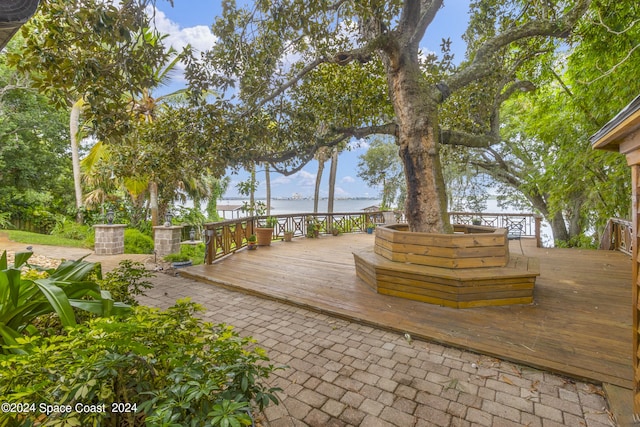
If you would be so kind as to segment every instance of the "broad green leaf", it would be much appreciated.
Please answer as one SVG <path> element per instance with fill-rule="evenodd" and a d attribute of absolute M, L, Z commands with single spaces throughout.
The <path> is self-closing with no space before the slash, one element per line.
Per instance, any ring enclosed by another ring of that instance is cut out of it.
<path fill-rule="evenodd" d="M 4 344 L 0 346 L 1 349 L 3 346 L 17 346 L 18 344 L 17 339 L 21 336 L 18 332 L 4 324 L 5 323 L 0 322 L 0 337 L 2 337 Z M 8 351 L 13 353 L 20 354 L 26 354 L 25 350 L 18 348 L 13 348 Z"/>
<path fill-rule="evenodd" d="M 73 307 L 102 316 L 117 315 L 126 315 L 131 312 L 131 308 L 129 305 L 119 302 L 114 302 L 111 300 L 93 300 L 71 299 L 69 301 L 72 307 Z"/>
<path fill-rule="evenodd" d="M 66 295 L 62 289 L 51 282 L 47 279 L 40 279 L 35 281 L 36 284 L 51 305 L 53 309 L 58 315 L 61 321 L 64 326 L 75 326 L 76 324 L 74 311 Z"/>
<path fill-rule="evenodd" d="M 33 282 L 28 280 L 22 280 L 20 276 L 20 270 L 14 269 L 8 269 L 4 271 L 6 275 L 8 282 L 8 292 L 9 290 L 8 300 L 12 302 L 13 308 L 17 306 L 19 301 L 20 295 L 23 291 L 26 288 Z"/>
<path fill-rule="evenodd" d="M 17 252 L 15 253 L 15 257 L 14 264 L 15 268 L 19 268 L 28 261 L 29 258 L 33 255 L 33 251 L 27 251 L 25 252 Z"/>
<path fill-rule="evenodd" d="M 75 261 L 64 261 L 49 278 L 51 280 L 57 282 L 59 281 L 64 282 L 84 281 L 88 275 L 95 269 L 96 265 L 97 264 L 90 262 L 83 261 L 84 257 Z"/>

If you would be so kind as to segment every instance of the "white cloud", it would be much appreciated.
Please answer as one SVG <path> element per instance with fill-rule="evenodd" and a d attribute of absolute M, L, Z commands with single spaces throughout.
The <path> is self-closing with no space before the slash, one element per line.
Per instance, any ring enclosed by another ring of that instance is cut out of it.
<path fill-rule="evenodd" d="M 356 179 L 351 176 L 346 176 L 341 179 L 342 184 L 343 183 L 355 183 L 356 181 Z"/>
<path fill-rule="evenodd" d="M 155 24 L 158 31 L 164 34 L 168 34 L 166 41 L 167 44 L 173 46 L 176 50 L 181 51 L 185 46 L 189 44 L 196 49 L 201 51 L 209 49 L 216 43 L 217 39 L 213 34 L 209 27 L 204 25 L 200 25 L 192 27 L 183 28 L 177 23 L 169 19 L 163 11 L 156 9 L 155 16 Z"/>
<path fill-rule="evenodd" d="M 294 185 L 298 187 L 315 187 L 316 174 L 311 173 L 304 170 L 299 171 L 294 174 L 287 176 L 282 175 L 272 180 L 272 185 L 276 186 L 281 185 Z"/>
<path fill-rule="evenodd" d="M 335 194 L 334 196 L 339 198 L 344 197 L 348 197 L 352 195 L 347 191 L 340 187 L 336 186 L 335 189 Z"/>
<path fill-rule="evenodd" d="M 200 25 L 183 28 L 177 23 L 169 19 L 163 11 L 156 9 L 154 21 L 156 29 L 162 34 L 168 35 L 164 40 L 165 45 L 173 47 L 177 52 L 181 52 L 186 45 L 191 45 L 195 49 L 199 51 L 208 50 L 216 43 L 217 39 L 208 26 Z M 185 65 L 180 61 L 175 68 L 175 72 L 170 75 L 174 82 L 185 82 L 184 74 Z"/>

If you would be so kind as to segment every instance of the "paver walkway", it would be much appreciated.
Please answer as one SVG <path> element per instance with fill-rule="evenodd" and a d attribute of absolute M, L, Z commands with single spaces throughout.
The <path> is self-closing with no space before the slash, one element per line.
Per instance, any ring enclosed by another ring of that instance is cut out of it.
<path fill-rule="evenodd" d="M 205 319 L 214 323 L 224 322 L 235 326 L 242 335 L 252 335 L 267 352 L 274 363 L 289 366 L 271 377 L 270 385 L 282 388 L 280 405 L 267 408 L 264 415 L 270 427 L 291 426 L 506 426 L 530 426 L 534 427 L 577 426 L 599 427 L 612 425 L 601 388 L 492 358 L 431 343 L 408 339 L 402 335 L 350 322 L 312 311 L 182 278 L 159 274 L 153 279 L 155 287 L 140 300 L 142 304 L 164 308 L 171 306 L 178 298 L 189 297 L 206 308 Z"/>
<path fill-rule="evenodd" d="M 282 388 L 280 405 L 268 407 L 264 412 L 265 424 L 271 427 L 298 426 L 359 426 L 366 427 L 389 426 L 407 427 L 442 426 L 525 426 L 538 427 L 575 426 L 600 427 L 613 425 L 600 387 L 476 354 L 408 338 L 402 335 L 347 321 L 316 312 L 167 274 L 156 274 L 152 281 L 155 287 L 139 300 L 144 305 L 167 308 L 180 298 L 189 297 L 206 308 L 205 319 L 214 323 L 226 323 L 234 326 L 243 335 L 251 335 L 266 349 L 273 363 L 289 366 L 271 376 L 270 385 Z M 74 259 L 92 252 L 87 250 L 33 245 L 34 253 L 48 257 Z M 86 259 L 103 263 L 103 271 L 109 271 L 124 257 L 142 261 L 150 256 L 90 256 Z M 24 250 L 25 245 L 1 239 L 0 250 Z"/>

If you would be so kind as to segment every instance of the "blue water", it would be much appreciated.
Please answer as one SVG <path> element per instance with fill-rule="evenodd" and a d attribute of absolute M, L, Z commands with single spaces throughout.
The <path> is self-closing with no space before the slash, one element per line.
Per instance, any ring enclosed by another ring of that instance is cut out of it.
<path fill-rule="evenodd" d="M 275 215 L 282 214 L 307 213 L 313 212 L 313 207 L 314 203 L 312 199 L 278 199 L 271 201 L 271 214 Z M 344 212 L 358 212 L 366 208 L 373 206 L 378 206 L 382 203 L 380 199 L 339 199 L 334 201 L 334 207 L 333 211 L 337 213 Z M 512 210 L 499 208 L 495 199 L 489 199 L 487 202 L 487 208 L 484 212 L 493 213 L 501 213 L 506 212 L 513 213 L 516 211 Z M 218 201 L 219 210 L 228 205 L 238 206 L 243 204 L 243 200 L 228 200 L 224 199 Z M 327 205 L 328 201 L 325 199 L 319 201 L 318 208 L 318 212 L 322 213 L 327 212 Z M 265 200 L 260 201 L 265 202 Z"/>
<path fill-rule="evenodd" d="M 305 213 L 313 213 L 313 200 L 309 199 L 281 199 L 271 201 L 271 215 Z M 345 212 L 358 212 L 368 207 L 381 205 L 381 199 L 340 199 L 334 201 L 334 212 L 338 213 Z M 484 212 L 491 213 L 516 213 L 520 211 L 509 209 L 505 209 L 498 207 L 497 202 L 494 198 L 490 198 L 487 202 L 487 208 Z M 542 226 L 542 239 L 546 247 L 553 246 L 550 227 L 544 220 Z M 242 205 L 243 200 L 221 200 L 217 202 L 219 210 L 225 206 L 232 205 L 237 206 Z M 327 212 L 327 199 L 319 201 L 318 212 L 322 213 Z M 235 212 L 232 217 L 245 216 L 245 214 Z M 231 219 L 231 212 L 226 212 L 225 217 Z M 223 216 L 221 210 L 219 215 Z"/>

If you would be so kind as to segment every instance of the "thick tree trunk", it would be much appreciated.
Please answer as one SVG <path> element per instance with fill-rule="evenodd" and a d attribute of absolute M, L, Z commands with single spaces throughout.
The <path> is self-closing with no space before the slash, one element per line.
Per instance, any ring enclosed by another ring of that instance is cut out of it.
<path fill-rule="evenodd" d="M 416 127 L 410 130 L 408 135 L 400 135 L 400 156 L 404 165 L 407 193 L 407 197 L 405 205 L 405 211 L 411 231 L 435 233 L 451 232 L 447 211 L 446 200 L 446 191 L 440 163 L 436 137 L 432 128 L 423 129 Z"/>
<path fill-rule="evenodd" d="M 446 233 L 451 231 L 447 210 L 446 189 L 439 157 L 439 143 L 438 106 L 428 92 L 420 84 L 422 77 L 417 61 L 417 57 L 405 52 L 400 51 L 383 58 L 387 71 L 388 83 L 398 123 L 399 134 L 398 139 L 400 147 L 399 153 L 404 165 L 407 193 L 405 212 L 411 231 L 435 233 Z"/>
<path fill-rule="evenodd" d="M 554 216 L 548 219 L 551 227 L 554 241 L 561 241 L 568 242 L 570 238 L 562 212 L 557 212 Z"/>

